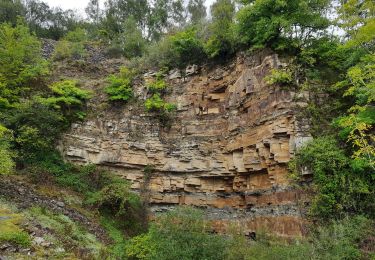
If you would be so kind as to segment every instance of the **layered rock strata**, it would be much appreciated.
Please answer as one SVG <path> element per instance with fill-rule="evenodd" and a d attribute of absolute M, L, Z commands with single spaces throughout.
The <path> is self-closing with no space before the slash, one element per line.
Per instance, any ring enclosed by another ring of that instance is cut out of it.
<path fill-rule="evenodd" d="M 64 136 L 61 147 L 67 160 L 82 163 L 92 163 L 109 168 L 130 181 L 135 190 L 148 189 L 150 206 L 154 213 L 180 205 L 192 205 L 202 207 L 220 230 L 224 230 L 231 222 L 239 223 L 246 232 L 254 232 L 261 228 L 271 230 L 279 235 L 290 236 L 302 235 L 303 221 L 298 205 L 301 195 L 289 186 L 287 165 L 300 145 L 311 138 L 308 132 L 308 124 L 296 115 L 299 106 L 304 106 L 304 95 L 273 85 L 266 84 L 265 79 L 272 69 L 284 66 L 276 54 L 263 53 L 249 57 L 241 55 L 231 63 L 211 69 L 205 67 L 191 66 L 182 72 L 178 70 L 171 71 L 166 77 L 170 87 L 165 97 L 167 101 L 177 104 L 177 111 L 172 120 L 170 127 L 163 127 L 153 114 L 145 113 L 141 103 L 147 96 L 147 82 L 154 77 L 156 73 L 148 73 L 133 87 L 139 101 L 121 107 L 109 109 L 100 116 L 90 118 L 83 123 L 74 125 L 69 133 Z"/>

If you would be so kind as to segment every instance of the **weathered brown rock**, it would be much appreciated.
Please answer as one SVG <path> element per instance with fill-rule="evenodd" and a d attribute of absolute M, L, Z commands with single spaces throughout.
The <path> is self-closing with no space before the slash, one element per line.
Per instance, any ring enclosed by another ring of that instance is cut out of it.
<path fill-rule="evenodd" d="M 297 204 L 297 195 L 289 186 L 287 164 L 293 156 L 296 148 L 311 138 L 306 123 L 296 119 L 296 108 L 304 103 L 299 95 L 297 104 L 293 91 L 266 84 L 264 79 L 271 69 L 283 66 L 276 54 L 263 53 L 250 57 L 239 56 L 232 64 L 210 70 L 194 67 L 194 71 L 183 78 L 178 71 L 171 71 L 169 79 L 171 90 L 165 99 L 178 105 L 178 111 L 170 129 L 164 129 L 153 116 L 145 113 L 142 108 L 134 104 L 129 104 L 116 111 L 107 111 L 101 116 L 73 126 L 71 132 L 65 135 L 62 141 L 62 146 L 66 159 L 82 163 L 93 163 L 108 167 L 132 182 L 133 189 L 140 189 L 145 178 L 143 172 L 144 166 L 151 165 L 155 168 L 148 185 L 150 192 L 150 203 L 154 211 L 161 211 L 177 205 L 192 205 L 204 207 L 211 218 L 222 224 L 221 229 L 231 222 L 241 223 L 249 231 L 253 231 L 262 225 L 282 235 L 289 236 L 300 235 L 302 231 L 302 219 Z M 145 98 L 145 88 L 140 83 L 135 90 L 141 100 Z M 147 73 L 147 78 L 153 77 L 154 73 Z"/>

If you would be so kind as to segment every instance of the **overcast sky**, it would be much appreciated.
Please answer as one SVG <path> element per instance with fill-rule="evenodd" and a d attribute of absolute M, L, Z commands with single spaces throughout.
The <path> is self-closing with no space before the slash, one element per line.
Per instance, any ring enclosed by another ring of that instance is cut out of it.
<path fill-rule="evenodd" d="M 60 7 L 64 9 L 77 9 L 83 12 L 84 12 L 84 8 L 86 7 L 89 0 L 42 0 L 47 3 L 52 7 Z M 206 0 L 206 5 L 209 6 L 215 1 L 213 0 Z M 102 2 L 104 2 L 104 0 L 99 1 Z"/>

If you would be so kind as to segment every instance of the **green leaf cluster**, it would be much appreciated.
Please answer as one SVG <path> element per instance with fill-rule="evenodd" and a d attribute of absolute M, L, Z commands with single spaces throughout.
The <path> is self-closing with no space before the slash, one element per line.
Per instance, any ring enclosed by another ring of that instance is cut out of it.
<path fill-rule="evenodd" d="M 87 41 L 87 35 L 85 30 L 80 28 L 76 28 L 75 30 L 68 32 L 66 36 L 57 43 L 53 55 L 53 60 L 79 60 L 84 58 L 88 54 L 85 48 L 85 44 Z"/>
<path fill-rule="evenodd" d="M 294 165 L 299 172 L 308 172 L 313 173 L 313 178 L 314 182 L 313 187 L 316 194 L 312 202 L 311 211 L 311 215 L 320 219 L 327 220 L 333 217 L 343 217 L 349 212 L 355 212 L 358 214 L 367 214 L 372 215 L 375 211 L 374 206 L 375 178 L 367 173 L 370 169 L 369 164 L 354 160 L 347 156 L 345 150 L 339 147 L 339 143 L 332 137 L 320 137 L 307 144 L 299 150 L 296 156 Z"/>
<path fill-rule="evenodd" d="M 40 84 L 44 76 L 48 74 L 47 62 L 42 59 L 41 54 L 40 42 L 35 36 L 31 35 L 27 26 L 20 21 L 19 21 L 15 27 L 5 23 L 0 25 L 0 108 L 7 108 L 20 101 L 20 97 L 27 97 L 32 90 Z"/>
<path fill-rule="evenodd" d="M 134 71 L 126 67 L 121 67 L 120 69 L 120 73 L 116 75 L 110 75 L 107 79 L 110 84 L 104 90 L 106 94 L 108 94 L 110 102 L 111 101 L 119 101 L 126 102 L 132 98 L 133 96 L 132 83 L 134 79 L 135 74 Z"/>
<path fill-rule="evenodd" d="M 237 16 L 238 24 L 237 29 L 241 42 L 253 48 L 257 48 L 270 47 L 274 49 L 282 49 L 299 48 L 307 44 L 310 39 L 317 38 L 317 34 L 325 29 L 329 26 L 329 20 L 323 14 L 330 4 L 329 0 L 312 1 L 310 0 L 243 0 L 244 7 L 239 11 Z"/>
<path fill-rule="evenodd" d="M 79 88 L 77 82 L 73 80 L 64 80 L 59 82 L 54 83 L 49 87 L 52 93 L 51 97 L 43 98 L 39 98 L 40 102 L 57 110 L 59 110 L 71 121 L 75 119 L 83 119 L 84 115 L 82 111 L 85 102 L 91 98 L 91 92 Z"/>

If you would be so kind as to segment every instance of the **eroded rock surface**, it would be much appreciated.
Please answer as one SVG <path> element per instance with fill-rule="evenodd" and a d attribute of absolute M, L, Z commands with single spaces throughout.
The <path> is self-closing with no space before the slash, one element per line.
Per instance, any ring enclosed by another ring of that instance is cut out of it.
<path fill-rule="evenodd" d="M 158 212 L 179 205 L 193 205 L 205 208 L 207 215 L 215 221 L 219 230 L 223 229 L 231 222 L 239 222 L 246 232 L 251 232 L 261 227 L 269 229 L 281 235 L 292 236 L 301 234 L 303 221 L 298 205 L 300 194 L 291 188 L 287 176 L 287 165 L 293 156 L 296 148 L 311 138 L 308 132 L 308 126 L 305 120 L 295 117 L 299 106 L 304 106 L 304 96 L 277 86 L 270 86 L 265 83 L 265 76 L 269 74 L 271 69 L 283 66 L 276 54 L 263 53 L 249 57 L 240 56 L 232 63 L 212 69 L 189 66 L 184 73 L 175 70 L 166 75 L 170 85 L 170 90 L 166 97 L 168 101 L 176 104 L 178 108 L 170 128 L 162 127 L 153 115 L 145 113 L 141 101 L 147 96 L 145 84 L 156 73 L 147 73 L 134 89 L 140 101 L 125 106 L 111 109 L 80 124 L 73 125 L 71 132 L 65 135 L 62 141 L 62 148 L 66 159 L 81 163 L 92 163 L 107 167 L 130 180 L 134 189 L 143 189 L 146 178 L 152 211 Z M 151 165 L 154 170 L 151 175 L 145 178 L 144 168 Z"/>

